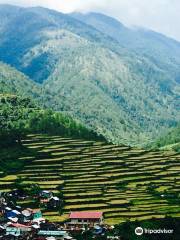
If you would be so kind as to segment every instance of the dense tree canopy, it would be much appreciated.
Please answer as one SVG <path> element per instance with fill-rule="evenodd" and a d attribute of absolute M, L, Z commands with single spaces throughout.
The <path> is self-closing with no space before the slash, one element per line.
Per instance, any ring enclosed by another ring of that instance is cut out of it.
<path fill-rule="evenodd" d="M 168 130 L 168 132 L 164 134 L 156 140 L 156 141 L 152 143 L 151 148 L 159 148 L 172 149 L 176 151 L 180 152 L 180 123 L 176 126 L 178 127 L 171 128 L 173 129 Z"/>
<path fill-rule="evenodd" d="M 49 110 L 44 110 L 37 107 L 29 98 L 25 98 L 19 97 L 15 95 L 0 95 L 0 141 L 1 145 L 7 143 L 12 142 L 21 142 L 21 140 L 26 134 L 31 133 L 46 133 L 55 135 L 57 134 L 68 137 L 74 137 L 88 139 L 105 139 L 101 136 L 99 136 L 94 132 L 86 128 L 79 122 L 74 120 L 70 117 L 66 115 L 56 112 Z"/>

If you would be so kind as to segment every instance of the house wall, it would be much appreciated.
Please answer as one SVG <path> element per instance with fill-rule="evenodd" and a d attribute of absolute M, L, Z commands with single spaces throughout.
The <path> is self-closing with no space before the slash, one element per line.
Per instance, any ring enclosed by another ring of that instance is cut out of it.
<path fill-rule="evenodd" d="M 94 223 L 100 224 L 104 221 L 103 220 L 102 218 L 100 219 L 71 219 L 71 222 L 69 223 L 74 224 L 93 224 L 91 223 L 96 224 Z"/>

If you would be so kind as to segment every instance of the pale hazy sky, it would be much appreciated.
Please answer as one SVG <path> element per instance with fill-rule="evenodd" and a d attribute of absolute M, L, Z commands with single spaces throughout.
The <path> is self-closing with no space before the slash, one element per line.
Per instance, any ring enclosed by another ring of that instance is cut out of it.
<path fill-rule="evenodd" d="M 123 23 L 127 25 L 136 25 L 152 29 L 159 32 L 163 33 L 180 41 L 180 0 L 0 0 L 0 3 L 12 4 L 16 5 L 25 6 L 42 6 L 57 10 L 66 13 L 74 11 L 84 11 L 82 12 L 94 11 L 104 13 L 117 18 Z"/>

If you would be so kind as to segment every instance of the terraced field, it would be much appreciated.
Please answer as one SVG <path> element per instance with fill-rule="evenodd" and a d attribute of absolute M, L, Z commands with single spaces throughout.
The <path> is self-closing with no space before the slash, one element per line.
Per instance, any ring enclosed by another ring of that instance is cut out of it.
<path fill-rule="evenodd" d="M 114 224 L 122 222 L 128 219 L 131 220 L 140 219 L 138 220 L 149 219 L 153 217 L 162 218 L 166 215 L 180 217 L 179 191 L 180 189 L 180 155 L 174 152 L 153 152 L 122 146 L 109 145 L 102 142 L 85 141 L 69 139 L 56 136 L 34 135 L 30 135 L 23 143 L 26 147 L 38 150 L 38 155 L 34 158 L 16 175 L 10 175 L 0 178 L 0 190 L 7 191 L 12 188 L 12 185 L 18 175 L 22 177 L 24 183 L 38 183 L 42 189 L 52 190 L 57 193 L 61 188 L 65 201 L 63 213 L 60 217 L 59 212 L 50 212 L 44 211 L 44 215 L 49 219 L 53 221 L 62 221 L 66 219 L 70 210 L 90 210 L 88 211 L 100 210 L 105 213 L 105 221 L 110 224 Z M 19 157 L 19 161 L 24 160 Z M 30 205 L 31 203 L 23 203 Z"/>

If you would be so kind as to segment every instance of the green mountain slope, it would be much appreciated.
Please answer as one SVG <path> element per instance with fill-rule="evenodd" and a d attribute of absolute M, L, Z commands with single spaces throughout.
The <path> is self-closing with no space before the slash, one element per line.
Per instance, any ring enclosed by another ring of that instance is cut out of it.
<path fill-rule="evenodd" d="M 60 30 L 65 30 L 76 35 L 77 36 L 92 42 L 98 43 L 98 45 L 106 46 L 107 48 L 111 48 L 122 53 L 125 51 L 121 47 L 117 46 L 116 42 L 112 39 L 93 28 L 64 14 L 51 10 L 39 7 L 33 8 L 14 8 L 15 14 L 10 14 L 13 10 L 13 6 L 5 5 L 0 5 L 0 12 L 4 12 L 0 19 L 4 23 L 0 33 L 0 57 L 2 61 L 10 63 L 14 67 L 28 75 L 34 80 L 38 82 L 43 82 L 51 73 L 54 69 L 56 62 L 60 59 L 56 52 L 57 49 L 56 42 L 63 40 L 64 34 L 58 38 L 54 39 L 54 35 Z M 52 38 L 51 44 L 47 49 L 46 41 L 50 40 Z M 44 48 L 40 53 L 36 47 L 40 45 Z M 4 21 L 6 15 L 8 17 L 8 21 Z M 65 46 L 62 50 L 67 50 Z"/>
<path fill-rule="evenodd" d="M 167 126 L 175 123 L 172 116 L 176 117 L 175 102 L 176 90 L 174 90 L 174 97 L 168 93 L 162 93 L 159 86 L 154 82 L 144 82 L 143 77 L 139 78 L 134 72 L 130 71 L 124 62 L 115 53 L 89 44 L 88 48 L 74 49 L 72 53 L 68 50 L 68 54 L 64 57 L 63 62 L 60 61 L 57 68 L 45 83 L 45 89 L 49 89 L 50 93 L 58 96 L 59 92 L 69 102 L 71 114 L 78 116 L 86 123 L 107 136 L 112 141 L 117 140 L 119 137 L 128 143 L 130 139 L 138 141 L 138 134 L 145 130 L 150 132 L 159 127 L 160 123 L 165 126 Z M 154 75 L 157 80 L 162 73 L 157 71 Z M 140 138 L 146 137 L 141 134 Z M 63 73 L 63 78 L 59 76 Z M 158 96 L 161 91 L 161 97 Z M 169 110 L 167 105 L 171 106 Z M 94 56 L 94 51 L 97 54 Z"/>
<path fill-rule="evenodd" d="M 177 151 L 180 152 L 180 124 L 178 124 L 178 126 L 174 128 L 173 128 L 166 133 L 164 134 L 153 143 L 151 147 L 154 148 L 168 149 L 166 150 L 172 149 Z"/>
<path fill-rule="evenodd" d="M 136 27 L 137 28 L 129 28 L 125 26 L 115 19 L 105 15 L 97 13 L 90 13 L 86 14 L 76 13 L 72 13 L 71 16 L 89 25 L 94 27 L 98 30 L 105 34 L 106 34 L 116 40 L 122 46 L 126 48 L 144 56 L 150 59 L 160 68 L 167 70 L 167 73 L 171 75 L 176 81 L 180 83 L 180 73 L 179 69 L 180 59 L 180 43 L 163 35 L 153 31 Z"/>
<path fill-rule="evenodd" d="M 168 64 L 163 68 L 156 64 L 150 57 L 146 57 L 120 45 L 118 41 L 110 36 L 79 20 L 74 19 L 73 17 L 43 8 L 14 8 L 18 14 L 9 14 L 13 7 L 9 11 L 9 6 L 3 4 L 0 11 L 7 12 L 8 16 L 8 21 L 4 21 L 0 31 L 0 60 L 9 64 L 25 74 L 35 82 L 41 83 L 41 93 L 40 101 L 43 106 L 59 111 L 63 111 L 82 121 L 87 126 L 97 131 L 111 141 L 116 142 L 122 142 L 128 144 L 140 144 L 157 135 L 165 128 L 176 125 L 179 118 L 178 107 L 177 101 L 180 88 L 175 78 L 168 69 Z M 5 19 L 4 14 L 0 18 Z"/>
<path fill-rule="evenodd" d="M 25 75 L 14 68 L 9 66 L 10 65 L 5 64 L 2 62 L 0 62 L 0 93 L 8 94 L 12 93 L 18 95 L 26 97 L 32 97 L 36 98 L 40 97 L 41 89 L 40 85 L 36 84 Z"/>

